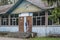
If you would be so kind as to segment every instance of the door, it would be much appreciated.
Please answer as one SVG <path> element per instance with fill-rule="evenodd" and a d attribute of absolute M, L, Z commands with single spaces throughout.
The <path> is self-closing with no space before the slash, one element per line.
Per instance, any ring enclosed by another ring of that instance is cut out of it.
<path fill-rule="evenodd" d="M 19 31 L 22 32 L 32 32 L 32 16 L 27 16 L 25 17 L 20 17 L 19 22 Z"/>
<path fill-rule="evenodd" d="M 26 16 L 28 17 L 24 17 L 24 32 L 32 32 L 32 17 L 30 16 Z"/>

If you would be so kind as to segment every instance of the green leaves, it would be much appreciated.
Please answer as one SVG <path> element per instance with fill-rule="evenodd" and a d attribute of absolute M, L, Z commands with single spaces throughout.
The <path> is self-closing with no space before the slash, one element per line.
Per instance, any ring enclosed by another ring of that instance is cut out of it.
<path fill-rule="evenodd" d="M 59 20 L 58 20 L 60 16 L 60 7 L 57 7 L 50 11 L 52 13 L 52 14 L 53 15 L 49 16 L 50 21 L 52 18 L 55 23 L 59 22 Z"/>

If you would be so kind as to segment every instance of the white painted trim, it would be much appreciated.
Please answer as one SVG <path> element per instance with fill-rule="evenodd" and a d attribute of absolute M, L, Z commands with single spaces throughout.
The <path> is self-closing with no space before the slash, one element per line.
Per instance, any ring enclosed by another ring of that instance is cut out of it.
<path fill-rule="evenodd" d="M 30 16 L 34 16 L 32 14 L 34 13 L 22 13 L 18 15 L 20 16 L 18 17 Z"/>
<path fill-rule="evenodd" d="M 26 17 L 24 17 L 24 32 L 28 31 L 26 29 Z"/>

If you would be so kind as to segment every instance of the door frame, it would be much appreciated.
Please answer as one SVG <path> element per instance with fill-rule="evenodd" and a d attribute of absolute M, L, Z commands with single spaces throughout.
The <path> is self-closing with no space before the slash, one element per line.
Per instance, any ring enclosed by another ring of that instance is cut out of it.
<path fill-rule="evenodd" d="M 32 19 L 33 13 L 21 13 L 21 14 L 19 14 L 19 19 L 22 17 L 24 18 L 24 24 L 21 24 L 24 25 L 24 27 L 23 26 L 21 27 L 21 25 L 20 25 L 21 23 L 19 23 L 19 30 L 20 32 L 27 32 L 27 26 L 26 27 L 27 19 L 28 17 L 31 17 Z M 22 30 L 21 28 L 23 28 L 23 31 L 21 31 Z M 21 21 L 19 20 L 19 22 Z M 32 22 L 31 25 L 32 25 Z M 31 29 L 32 30 L 32 28 Z M 32 27 L 32 26 L 31 26 Z M 21 29 L 21 30 L 20 29 Z"/>

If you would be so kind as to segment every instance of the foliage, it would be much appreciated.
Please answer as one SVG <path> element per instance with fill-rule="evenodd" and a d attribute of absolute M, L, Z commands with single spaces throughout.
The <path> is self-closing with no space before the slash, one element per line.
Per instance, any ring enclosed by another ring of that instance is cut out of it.
<path fill-rule="evenodd" d="M 60 15 L 60 7 L 58 3 L 59 1 L 60 3 L 60 0 L 44 0 L 42 1 L 47 1 L 48 5 L 51 6 L 54 4 L 52 3 L 57 3 L 57 8 L 56 6 L 53 10 L 49 11 L 53 14 L 50 16 L 49 17 L 50 20 L 53 19 L 54 23 L 59 24 L 59 20 L 58 22 Z"/>
<path fill-rule="evenodd" d="M 53 19 L 54 23 L 60 24 L 59 23 L 59 19 L 60 15 L 60 7 L 57 7 L 52 10 L 51 11 L 52 15 L 48 17 L 50 18 L 48 19 Z"/>
<path fill-rule="evenodd" d="M 50 37 L 37 37 L 35 38 L 30 38 L 30 40 L 60 40 L 60 38 L 56 38 Z"/>

